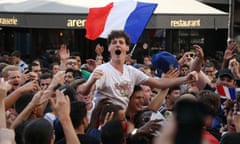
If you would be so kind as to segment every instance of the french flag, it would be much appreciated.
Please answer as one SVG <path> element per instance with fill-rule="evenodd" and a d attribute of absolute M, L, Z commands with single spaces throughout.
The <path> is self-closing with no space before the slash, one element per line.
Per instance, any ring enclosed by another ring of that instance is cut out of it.
<path fill-rule="evenodd" d="M 217 91 L 220 95 L 223 99 L 224 98 L 234 100 L 236 99 L 236 89 L 235 88 L 231 88 L 220 85 L 217 85 Z"/>
<path fill-rule="evenodd" d="M 113 2 L 103 7 L 91 8 L 89 9 L 89 13 L 85 24 L 86 32 L 86 38 L 91 39 L 89 40 L 94 40 L 100 37 L 103 38 L 107 38 L 108 34 L 113 30 L 123 30 L 130 36 L 132 44 L 133 43 L 137 43 L 138 40 L 141 34 L 151 17 L 153 13 L 153 12 L 157 6 L 157 4 L 153 3 L 149 3 L 141 2 L 130 0 L 125 0 L 123 1 Z"/>

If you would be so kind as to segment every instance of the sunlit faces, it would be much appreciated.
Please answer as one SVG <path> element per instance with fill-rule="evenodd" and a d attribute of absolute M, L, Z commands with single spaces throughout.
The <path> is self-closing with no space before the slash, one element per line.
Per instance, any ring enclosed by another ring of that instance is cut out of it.
<path fill-rule="evenodd" d="M 211 80 L 216 77 L 215 76 L 216 71 L 214 67 L 205 67 L 204 72 Z"/>
<path fill-rule="evenodd" d="M 223 77 L 217 78 L 216 84 L 218 85 L 222 85 L 228 87 L 236 87 L 236 85 L 235 80 L 230 78 L 231 77 L 225 76 L 221 76 Z"/>
<path fill-rule="evenodd" d="M 39 65 L 34 65 L 36 66 L 31 66 L 32 70 L 32 72 L 35 72 L 38 76 L 39 77 L 40 77 L 42 73 L 41 68 L 41 66 Z"/>
<path fill-rule="evenodd" d="M 66 84 L 70 84 L 74 79 L 73 73 L 72 72 L 69 72 L 65 73 L 64 79 Z"/>
<path fill-rule="evenodd" d="M 60 66 L 57 64 L 55 65 L 53 65 L 52 70 L 53 75 L 54 75 L 60 70 Z"/>
<path fill-rule="evenodd" d="M 52 79 L 50 78 L 46 78 L 48 79 L 40 79 L 40 87 L 42 90 L 46 90 L 50 84 Z"/>
<path fill-rule="evenodd" d="M 15 70 L 17 71 L 8 71 L 8 82 L 11 86 L 12 84 L 12 87 L 14 90 L 20 86 L 21 82 L 21 74 L 19 70 Z"/>
<path fill-rule="evenodd" d="M 79 69 L 79 62 L 75 59 L 68 59 L 66 62 L 66 66 L 67 68 L 71 68 L 77 70 Z"/>
<path fill-rule="evenodd" d="M 129 47 L 126 43 L 125 39 L 120 37 L 121 38 L 116 38 L 112 40 L 111 41 L 109 45 L 108 51 L 110 52 L 112 56 L 115 55 L 115 56 L 119 55 L 123 54 L 122 53 L 126 54 L 129 50 Z M 119 53 L 120 50 L 120 54 Z"/>
<path fill-rule="evenodd" d="M 144 105 L 147 106 L 149 105 L 153 96 L 153 95 L 152 91 L 150 87 L 146 85 L 141 85 L 142 90 L 143 88 L 144 100 Z"/>
<path fill-rule="evenodd" d="M 167 105 L 170 104 L 168 105 L 173 105 L 178 97 L 180 96 L 180 89 L 176 90 L 174 90 L 166 96 L 166 101 Z"/>
<path fill-rule="evenodd" d="M 141 111 L 143 109 L 144 99 L 144 94 L 142 90 L 140 91 L 136 91 L 131 98 L 129 102 L 129 106 L 130 106 L 132 110 L 137 111 Z"/>

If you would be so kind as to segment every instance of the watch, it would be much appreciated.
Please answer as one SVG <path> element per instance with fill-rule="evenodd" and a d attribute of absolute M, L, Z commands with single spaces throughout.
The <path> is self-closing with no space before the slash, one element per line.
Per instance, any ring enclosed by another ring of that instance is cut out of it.
<path fill-rule="evenodd" d="M 131 135 L 135 135 L 136 134 L 138 129 L 136 127 L 131 133 Z"/>

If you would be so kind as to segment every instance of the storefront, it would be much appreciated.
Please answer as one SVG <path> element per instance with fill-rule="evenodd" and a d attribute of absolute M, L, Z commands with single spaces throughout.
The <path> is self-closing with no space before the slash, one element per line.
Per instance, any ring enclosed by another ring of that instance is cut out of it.
<path fill-rule="evenodd" d="M 94 0 L 77 3 L 73 0 L 68 0 L 59 2 L 56 0 L 49 0 L 34 2 L 30 0 L 16 0 L 16 3 L 0 3 L 0 28 L 0 49 L 9 51 L 14 49 L 18 49 L 32 56 L 40 53 L 48 49 L 57 49 L 60 43 L 63 42 L 67 43 L 70 49 L 74 51 L 80 51 L 83 58 L 92 57 L 95 44 L 99 42 L 104 43 L 104 39 L 99 39 L 96 41 L 91 41 L 84 39 L 85 32 L 84 25 L 89 7 L 103 6 L 110 2 L 110 0 Z M 226 39 L 228 18 L 228 14 L 224 12 L 208 6 L 194 0 L 186 0 L 182 1 L 176 0 L 170 0 L 166 1 L 162 0 L 144 0 L 148 2 L 157 2 L 158 6 L 153 15 L 146 28 L 146 33 L 149 34 L 150 40 L 156 40 L 156 47 L 164 46 L 171 51 L 176 52 L 182 47 L 189 49 L 193 43 L 201 44 L 207 49 L 218 49 L 219 40 L 223 42 L 221 45 L 225 43 Z"/>

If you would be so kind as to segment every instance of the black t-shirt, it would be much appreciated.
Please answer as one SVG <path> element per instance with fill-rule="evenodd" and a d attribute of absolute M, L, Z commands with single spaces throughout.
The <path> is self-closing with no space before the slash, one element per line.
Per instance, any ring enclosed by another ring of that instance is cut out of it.
<path fill-rule="evenodd" d="M 100 144 L 100 142 L 94 138 L 89 136 L 85 134 L 79 134 L 77 135 L 79 140 L 81 144 Z M 66 144 L 65 138 L 61 138 L 63 139 L 58 140 L 55 144 Z"/>

